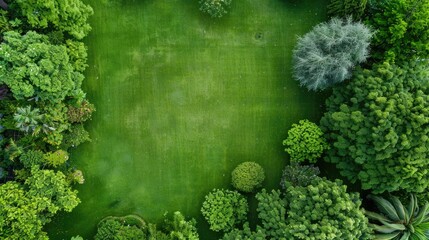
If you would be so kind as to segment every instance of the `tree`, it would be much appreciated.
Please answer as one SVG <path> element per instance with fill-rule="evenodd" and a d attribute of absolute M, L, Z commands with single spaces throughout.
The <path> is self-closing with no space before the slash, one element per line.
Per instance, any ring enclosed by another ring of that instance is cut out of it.
<path fill-rule="evenodd" d="M 284 170 L 283 171 L 281 180 L 280 184 L 283 190 L 285 190 L 290 186 L 302 186 L 304 187 L 310 185 L 313 180 L 317 179 L 320 172 L 319 168 L 312 165 L 301 165 L 297 163 L 292 163 L 289 165 L 285 166 Z"/>
<path fill-rule="evenodd" d="M 373 50 L 372 58 L 378 61 L 387 61 L 399 63 L 417 59 L 428 59 L 429 55 L 429 0 L 382 0 L 378 1 L 369 1 L 369 12 L 366 23 L 373 27 L 376 31 L 371 43 Z"/>
<path fill-rule="evenodd" d="M 357 70 L 350 84 L 339 86 L 334 89 L 332 96 L 326 101 L 327 111 L 319 123 L 325 132 L 327 140 L 333 144 L 324 160 L 336 164 L 342 175 L 353 182 L 360 180 L 363 189 L 371 189 L 374 193 L 391 192 L 399 190 L 404 190 L 412 192 L 424 192 L 429 186 L 428 158 L 429 150 L 429 129 L 427 125 L 429 121 L 429 82 L 428 69 L 425 62 L 416 62 L 399 66 L 394 66 L 387 63 L 376 65 L 371 69 L 361 69 Z"/>
<path fill-rule="evenodd" d="M 74 72 L 72 66 L 69 62 L 69 58 L 65 47 L 50 44 L 46 36 L 31 31 L 22 36 L 17 32 L 12 31 L 4 33 L 4 40 L 0 45 L 0 80 L 0 84 L 5 84 L 9 87 L 15 98 L 19 100 L 27 98 L 32 98 L 37 101 L 38 100 L 47 101 L 53 104 L 57 104 L 66 97 L 77 97 L 81 92 L 80 88 L 83 78 L 82 73 Z"/>
<path fill-rule="evenodd" d="M 14 119 L 16 122 L 16 126 L 19 130 L 27 133 L 36 131 L 34 130 L 39 126 L 39 121 L 42 120 L 43 116 L 37 108 L 33 109 L 32 110 L 30 105 L 26 107 L 19 107 L 14 115 Z"/>
<path fill-rule="evenodd" d="M 228 231 L 232 230 L 235 226 L 241 223 L 246 219 L 246 215 L 248 210 L 248 205 L 246 199 L 236 191 L 227 190 L 223 189 L 215 189 L 206 196 L 201 209 L 202 214 L 209 224 L 211 230 L 216 231 Z"/>
<path fill-rule="evenodd" d="M 371 230 L 368 226 L 368 220 L 365 216 L 361 206 L 361 201 L 358 193 L 347 193 L 345 184 L 344 186 L 340 180 L 333 182 L 326 179 L 313 180 L 311 184 L 305 187 L 296 187 L 290 186 L 286 192 L 286 198 L 288 202 L 287 208 L 286 229 L 285 239 L 308 239 L 309 235 L 314 240 L 330 239 L 341 240 L 370 239 L 370 234 Z"/>
<path fill-rule="evenodd" d="M 232 184 L 237 190 L 245 192 L 253 192 L 256 188 L 260 187 L 265 178 L 264 169 L 258 164 L 254 162 L 243 162 L 236 167 L 232 172 Z"/>
<path fill-rule="evenodd" d="M 93 10 L 89 5 L 85 5 L 81 0 L 69 0 L 65 1 L 49 0 L 15 0 L 14 2 L 17 6 L 21 14 L 33 28 L 47 28 L 51 26 L 58 30 L 66 32 L 76 38 L 81 39 L 87 35 L 91 29 L 90 25 L 87 22 L 88 17 L 93 14 Z"/>
<path fill-rule="evenodd" d="M 346 20 L 342 20 L 334 18 L 328 22 L 322 23 L 317 25 L 308 33 L 298 39 L 298 42 L 293 52 L 294 78 L 300 82 L 301 86 L 305 86 L 310 90 L 324 90 L 335 84 L 343 81 L 349 78 L 352 70 L 356 65 L 365 61 L 368 56 L 368 49 L 372 33 L 370 29 L 363 24 L 352 22 L 350 18 Z"/>
<path fill-rule="evenodd" d="M 323 132 L 316 124 L 311 122 L 307 120 L 300 120 L 298 124 L 293 124 L 291 129 L 288 132 L 288 137 L 282 142 L 286 147 L 285 151 L 290 155 L 290 160 L 293 162 L 302 162 L 306 160 L 313 163 L 317 161 L 317 159 L 321 157 L 324 151 L 329 148 L 329 146 L 323 136 Z"/>
<path fill-rule="evenodd" d="M 328 10 L 328 14 L 332 16 L 343 17 L 347 17 L 352 16 L 354 20 L 358 20 L 361 19 L 365 11 L 368 0 L 331 0 L 327 8 Z"/>
<path fill-rule="evenodd" d="M 198 240 L 199 236 L 197 232 L 196 223 L 197 222 L 193 219 L 189 220 L 186 220 L 182 213 L 176 211 L 173 215 L 172 219 L 166 217 L 164 221 L 163 228 L 163 232 L 165 232 L 169 237 L 169 239 L 176 240 Z"/>
<path fill-rule="evenodd" d="M 199 2 L 201 11 L 210 15 L 211 17 L 216 18 L 220 18 L 227 14 L 228 10 L 230 7 L 232 0 L 200 0 Z"/>
<path fill-rule="evenodd" d="M 258 208 L 257 206 L 258 217 L 262 224 L 261 228 L 265 235 L 270 239 L 286 240 L 285 236 L 286 236 L 287 227 L 286 222 L 286 213 L 287 203 L 286 199 L 282 198 L 281 194 L 279 190 L 272 190 L 271 193 L 267 192 L 264 188 L 260 193 L 256 194 L 256 198 L 258 201 Z"/>
<path fill-rule="evenodd" d="M 47 234 L 41 230 L 45 222 L 40 216 L 46 208 L 46 204 L 44 203 L 44 199 L 34 196 L 28 194 L 18 182 L 10 181 L 0 185 L 0 239 L 34 239 L 47 240 L 48 238 Z"/>
<path fill-rule="evenodd" d="M 126 225 L 122 223 L 115 219 L 108 219 L 101 221 L 98 225 L 97 233 L 94 238 L 96 240 L 111 240 L 124 239 L 136 240 L 147 239 L 143 230 L 136 226 L 132 225 Z"/>
<path fill-rule="evenodd" d="M 225 234 L 222 239 L 225 240 L 263 240 L 267 239 L 267 237 L 264 233 L 263 231 L 259 230 L 255 232 L 251 231 L 250 226 L 249 228 L 249 223 L 245 223 L 243 226 L 243 230 L 237 229 L 233 229 L 232 231 Z"/>

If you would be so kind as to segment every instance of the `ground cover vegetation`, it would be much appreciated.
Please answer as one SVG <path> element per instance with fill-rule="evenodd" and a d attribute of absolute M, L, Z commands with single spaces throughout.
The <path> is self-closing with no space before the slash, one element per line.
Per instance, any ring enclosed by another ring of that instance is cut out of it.
<path fill-rule="evenodd" d="M 89 105 L 81 88 L 84 77 L 83 72 L 86 67 L 86 48 L 80 40 L 91 30 L 86 20 L 92 13 L 92 8 L 79 0 L 75 1 L 11 1 L 6 10 L 1 10 L 0 73 L 0 108 L 1 112 L 0 127 L 0 168 L 2 173 L 0 179 L 0 239 L 49 239 L 43 228 L 59 212 L 71 212 L 80 202 L 73 184 L 84 182 L 83 174 L 69 159 L 68 150 L 90 139 L 81 122 L 88 120 L 95 109 L 86 107 Z M 67 112 L 83 112 L 82 116 L 71 115 Z M 54 42 L 51 35 L 59 36 Z"/>
<path fill-rule="evenodd" d="M 299 40 L 293 55 L 295 78 L 308 90 L 322 90 L 333 87 L 332 95 L 326 100 L 326 111 L 318 126 L 306 119 L 292 125 L 283 143 L 291 159 L 285 167 L 280 182 L 281 189 L 255 191 L 262 187 L 266 171 L 257 162 L 244 162 L 231 171 L 231 185 L 239 191 L 215 188 L 207 194 L 199 210 L 212 231 L 223 233 L 222 239 L 424 239 L 429 238 L 428 167 L 428 102 L 429 71 L 426 53 L 428 41 L 426 37 L 428 0 L 359 1 L 333 1 L 327 6 L 334 19 L 318 25 Z M 49 239 L 43 228 L 58 212 L 71 212 L 80 202 L 73 184 L 84 182 L 83 173 L 70 161 L 69 150 L 88 140 L 89 135 L 81 124 L 91 118 L 95 108 L 86 98 L 81 86 L 86 65 L 86 48 L 80 40 L 91 30 L 86 21 L 93 9 L 79 1 L 66 1 L 59 4 L 55 1 L 16 1 L 6 8 L 3 1 L 0 6 L 9 10 L 0 12 L 1 41 L 0 46 L 0 148 L 0 238 Z M 152 224 L 135 215 L 120 217 L 106 217 L 98 223 L 95 239 L 199 239 L 195 219 L 187 220 L 181 212 L 174 212 L 172 217 L 165 215 L 162 223 Z M 372 193 L 362 199 L 359 193 L 349 192 L 343 181 L 320 176 L 319 168 L 307 163 L 316 163 L 321 159 L 334 164 L 346 180 L 359 183 L 363 194 Z M 230 1 L 200 1 L 201 10 L 215 17 L 225 14 Z M 248 218 L 250 196 L 256 197 L 258 223 L 252 228 Z M 359 66 L 367 59 L 370 40 L 373 45 L 369 62 Z M 406 200 L 388 194 L 409 195 L 408 204 L 402 204 Z M 375 202 L 377 209 L 368 204 L 364 210 L 361 201 Z M 419 199 L 423 199 L 424 205 L 419 205 Z M 83 239 L 77 235 L 71 239 Z"/>

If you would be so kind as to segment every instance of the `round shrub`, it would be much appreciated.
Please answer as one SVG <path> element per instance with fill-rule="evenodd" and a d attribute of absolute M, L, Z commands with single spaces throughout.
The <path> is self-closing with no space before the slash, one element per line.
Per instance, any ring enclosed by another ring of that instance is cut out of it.
<path fill-rule="evenodd" d="M 98 225 L 97 233 L 94 238 L 96 240 L 106 240 L 127 239 L 146 239 L 146 236 L 143 230 L 136 226 L 132 225 L 123 224 L 118 220 L 111 218 L 107 218 L 109 219 L 102 220 Z"/>
<path fill-rule="evenodd" d="M 260 187 L 265 177 L 264 169 L 258 164 L 254 162 L 243 162 L 236 167 L 232 172 L 232 183 L 233 187 L 240 191 L 247 192 L 253 192 L 256 188 Z"/>
<path fill-rule="evenodd" d="M 353 69 L 356 64 L 364 62 L 368 56 L 368 49 L 372 35 L 371 30 L 363 24 L 352 22 L 350 18 L 347 20 L 341 20 L 337 18 L 333 18 L 328 22 L 322 23 L 314 27 L 310 32 L 299 38 L 293 53 L 294 75 L 301 85 L 306 87 L 310 90 L 322 90 L 326 89 L 334 84 L 341 82 L 349 78 Z"/>
<path fill-rule="evenodd" d="M 37 165 L 43 165 L 44 161 L 44 155 L 42 151 L 38 150 L 30 150 L 25 152 L 19 157 L 19 159 L 25 168 L 30 169 L 34 166 Z"/>
<path fill-rule="evenodd" d="M 211 230 L 216 231 L 229 231 L 233 229 L 236 225 L 243 222 L 246 218 L 247 213 L 248 209 L 248 205 L 247 201 L 241 194 L 236 191 L 227 190 L 223 189 L 215 189 L 206 196 L 201 209 L 202 214 L 208 222 Z"/>
<path fill-rule="evenodd" d="M 230 7 L 232 0 L 200 0 L 199 2 L 201 11 L 208 14 L 212 17 L 215 18 L 219 18 L 225 15 Z"/>
<path fill-rule="evenodd" d="M 288 132 L 288 137 L 282 142 L 286 147 L 285 151 L 289 154 L 292 162 L 301 162 L 307 160 L 313 163 L 319 158 L 320 158 L 324 151 L 329 148 L 329 146 L 323 136 L 323 132 L 316 124 L 311 122 L 307 120 L 302 120 L 297 124 L 293 124 L 291 129 Z"/>

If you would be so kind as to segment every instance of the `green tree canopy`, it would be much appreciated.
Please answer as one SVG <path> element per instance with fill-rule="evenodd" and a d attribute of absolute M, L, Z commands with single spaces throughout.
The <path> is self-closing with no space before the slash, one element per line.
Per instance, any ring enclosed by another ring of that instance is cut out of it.
<path fill-rule="evenodd" d="M 373 27 L 376 32 L 372 40 L 372 44 L 373 52 L 372 57 L 379 61 L 386 60 L 395 62 L 402 61 L 407 62 L 411 59 L 427 59 L 429 56 L 429 0 L 371 0 L 369 6 L 369 13 L 366 22 Z"/>
<path fill-rule="evenodd" d="M 32 27 L 39 28 L 46 28 L 52 26 L 61 31 L 66 32 L 78 39 L 81 39 L 86 36 L 91 29 L 90 25 L 87 22 L 88 17 L 93 14 L 93 10 L 89 5 L 85 5 L 81 0 L 60 0 L 62 1 L 54 0 L 14 0 L 14 8 L 16 8 Z"/>
<path fill-rule="evenodd" d="M 426 62 L 405 64 L 400 67 L 387 64 L 375 65 L 372 70 L 368 69 L 362 69 L 358 70 L 350 83 L 335 88 L 331 97 L 326 101 L 327 111 L 321 121 L 328 140 L 333 143 L 325 160 L 336 164 L 342 175 L 352 181 L 360 180 L 363 189 L 371 189 L 374 193 L 389 192 L 403 189 L 412 192 L 423 192 L 429 186 L 429 163 L 428 159 L 429 147 L 429 85 L 428 67 Z"/>
<path fill-rule="evenodd" d="M 323 178 L 319 180 L 315 180 L 309 185 L 305 187 L 296 187 L 290 186 L 286 192 L 286 198 L 288 202 L 285 239 L 305 239 L 324 240 L 328 239 L 343 240 L 370 239 L 370 234 L 371 230 L 368 226 L 368 219 L 365 217 L 364 212 L 361 208 L 361 201 L 358 193 L 347 193 L 345 184 L 344 186 L 340 180 L 333 182 Z"/>
<path fill-rule="evenodd" d="M 216 231 L 229 231 L 233 229 L 236 225 L 242 223 L 246 218 L 248 207 L 247 200 L 239 193 L 235 191 L 228 190 L 222 189 L 215 189 L 206 196 L 201 209 L 202 214 L 208 222 L 211 230 Z"/>
<path fill-rule="evenodd" d="M 311 122 L 308 120 L 300 120 L 298 124 L 293 124 L 292 127 L 288 132 L 288 137 L 282 142 L 286 147 L 285 151 L 290 154 L 290 160 L 293 162 L 302 162 L 306 160 L 313 163 L 317 161 L 317 159 L 321 157 L 324 151 L 329 148 L 329 146 L 323 136 L 323 132 L 316 124 Z"/>
<path fill-rule="evenodd" d="M 10 89 L 16 99 L 35 98 L 36 100 L 49 101 L 55 104 L 61 101 L 67 96 L 74 97 L 81 96 L 82 91 L 80 87 L 84 77 L 81 73 L 75 72 L 69 61 L 66 47 L 54 45 L 50 44 L 46 36 L 31 31 L 22 36 L 17 32 L 12 31 L 4 33 L 4 40 L 0 45 L 0 84 L 6 84 Z"/>

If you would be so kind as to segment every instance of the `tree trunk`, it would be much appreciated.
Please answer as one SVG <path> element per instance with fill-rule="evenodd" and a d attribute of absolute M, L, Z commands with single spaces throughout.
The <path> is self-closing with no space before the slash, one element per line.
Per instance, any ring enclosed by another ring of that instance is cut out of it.
<path fill-rule="evenodd" d="M 4 3 L 4 0 L 0 0 L 0 7 L 5 10 L 8 10 L 8 5 L 5 1 Z"/>

